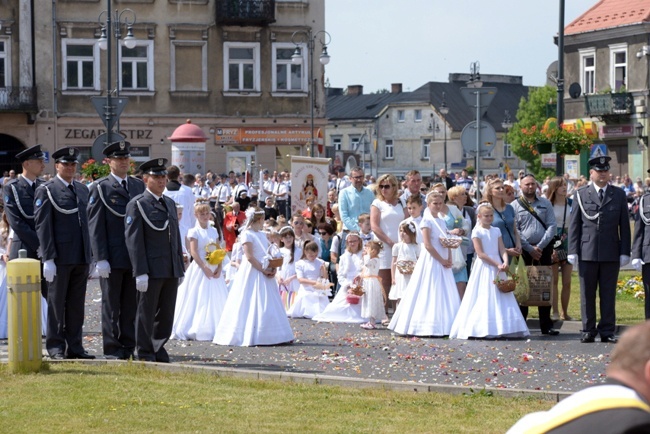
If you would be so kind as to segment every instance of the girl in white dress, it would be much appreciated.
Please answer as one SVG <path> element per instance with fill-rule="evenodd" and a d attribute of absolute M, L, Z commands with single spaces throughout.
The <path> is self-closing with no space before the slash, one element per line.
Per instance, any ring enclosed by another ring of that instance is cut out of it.
<path fill-rule="evenodd" d="M 246 212 L 247 219 L 240 239 L 244 252 L 239 270 L 233 281 L 213 342 L 220 345 L 250 346 L 261 345 L 272 345 L 293 342 L 294 336 L 282 303 L 275 275 L 278 269 L 268 266 L 270 258 L 268 254 L 269 244 L 266 234 L 262 232 L 265 212 L 257 207 L 250 207 Z"/>
<path fill-rule="evenodd" d="M 436 217 L 442 208 L 444 197 L 438 193 L 432 192 L 427 195 L 428 211 L 421 223 L 424 245 L 399 306 L 393 316 L 388 328 L 401 335 L 428 336 L 444 336 L 449 335 L 453 321 L 460 305 L 460 299 L 453 276 L 451 254 L 450 249 L 443 247 L 439 238 L 446 235 L 446 227 L 444 221 Z"/>
<path fill-rule="evenodd" d="M 189 230 L 187 236 L 193 261 L 186 272 L 185 277 L 178 290 L 172 337 L 177 339 L 188 340 L 211 341 L 214 337 L 228 294 L 222 270 L 222 264 L 216 265 L 209 264 L 205 258 L 206 252 L 205 247 L 210 243 L 216 243 L 220 247 L 222 242 L 217 231 L 210 223 L 210 207 L 206 202 L 195 205 L 196 226 Z"/>
<path fill-rule="evenodd" d="M 361 328 L 369 330 L 375 329 L 377 320 L 386 320 L 382 285 L 378 274 L 380 265 L 379 255 L 382 248 L 382 243 L 377 241 L 369 241 L 365 247 L 366 256 L 364 262 L 361 274 L 363 283 L 363 288 L 364 294 L 361 298 L 361 317 L 368 318 L 368 322 L 361 324 Z"/>
<path fill-rule="evenodd" d="M 508 268 L 508 256 L 501 237 L 501 232 L 499 228 L 491 226 L 494 216 L 493 207 L 487 202 L 479 204 L 477 218 L 478 222 L 472 233 L 472 239 L 476 254 L 467 288 L 450 334 L 450 338 L 465 339 L 470 337 L 483 338 L 525 337 L 529 335 L 529 331 L 520 310 L 513 292 L 507 293 L 502 293 L 493 282 L 499 272 L 505 272 Z"/>
<path fill-rule="evenodd" d="M 347 300 L 348 290 L 354 279 L 360 275 L 363 267 L 362 242 L 358 232 L 349 232 L 345 239 L 345 251 L 340 257 L 337 275 L 340 287 L 334 299 L 325 309 L 322 313 L 313 317 L 312 319 L 319 322 L 362 323 L 367 322 L 368 318 L 361 317 L 361 304 L 350 304 Z"/>
<path fill-rule="evenodd" d="M 236 241 L 233 245 L 232 250 L 230 254 L 230 260 L 227 266 L 224 266 L 225 274 L 226 272 L 225 279 L 229 291 L 232 287 L 232 283 L 239 269 L 242 260 L 243 252 L 242 247 L 239 236 L 237 236 Z"/>
<path fill-rule="evenodd" d="M 284 258 L 282 267 L 278 271 L 276 278 L 281 292 L 282 300 L 284 306 L 287 311 L 290 309 L 294 301 L 300 285 L 297 279 L 296 272 L 296 264 L 302 256 L 302 249 L 297 246 L 295 242 L 295 234 L 293 230 L 290 226 L 285 226 L 279 231 L 280 241 L 280 251 Z"/>
<path fill-rule="evenodd" d="M 412 274 L 403 274 L 400 270 L 399 266 L 410 264 L 414 266 L 420 254 L 420 245 L 416 242 L 417 234 L 415 223 L 411 221 L 403 221 L 399 227 L 399 233 L 401 241 L 393 245 L 392 254 L 392 284 L 388 299 L 396 301 L 396 305 L 398 305 L 409 282 Z"/>
<path fill-rule="evenodd" d="M 325 288 L 323 282 L 327 280 L 327 265 L 322 259 L 318 258 L 318 244 L 313 241 L 308 241 L 304 246 L 303 255 L 302 259 L 297 262 L 295 268 L 297 279 L 300 284 L 295 300 L 293 304 L 287 313 L 288 316 L 294 318 L 312 318 L 322 312 L 328 306 L 329 302 L 328 296 L 332 293 L 328 286 Z"/>

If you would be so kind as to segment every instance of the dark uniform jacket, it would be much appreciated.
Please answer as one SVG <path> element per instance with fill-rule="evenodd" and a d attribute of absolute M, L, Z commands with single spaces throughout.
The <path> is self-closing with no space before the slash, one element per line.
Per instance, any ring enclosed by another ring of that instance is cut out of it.
<path fill-rule="evenodd" d="M 58 265 L 91 264 L 91 253 L 88 229 L 87 207 L 89 194 L 87 186 L 73 180 L 75 194 L 57 176 L 36 188 L 34 204 L 35 212 L 34 222 L 40 243 L 39 255 L 44 262 L 51 259 Z"/>
<path fill-rule="evenodd" d="M 88 207 L 88 213 L 92 252 L 95 261 L 107 260 L 113 269 L 131 269 L 131 263 L 126 245 L 124 231 L 124 225 L 127 204 L 134 197 L 144 192 L 145 186 L 141 180 L 133 177 L 127 177 L 127 183 L 128 191 L 111 175 L 99 179 L 90 186 L 90 197 Z"/>
<path fill-rule="evenodd" d="M 650 224 L 645 224 L 644 219 L 650 223 L 650 194 L 646 194 L 641 198 L 639 209 L 636 218 L 632 249 L 632 259 L 641 259 L 645 264 L 650 264 Z"/>
<path fill-rule="evenodd" d="M 577 190 L 575 194 L 580 196 L 574 201 L 571 213 L 571 219 L 568 232 L 569 242 L 569 254 L 577 254 L 580 261 L 609 262 L 619 262 L 621 255 L 630 256 L 631 235 L 626 195 L 622 189 L 614 186 L 607 186 L 602 206 L 594 186 L 588 185 Z M 580 202 L 588 216 L 600 215 L 597 219 L 591 220 L 584 216 L 581 209 Z"/>
<path fill-rule="evenodd" d="M 18 250 L 25 249 L 29 258 L 38 259 L 37 252 L 39 243 L 34 222 L 34 199 L 35 193 L 27 180 L 20 176 L 8 182 L 4 187 L 5 212 L 10 225 L 14 232 L 9 258 L 12 259 L 18 258 Z M 37 187 L 45 181 L 36 178 L 35 182 Z"/>
<path fill-rule="evenodd" d="M 172 199 L 163 195 L 164 205 L 157 200 L 149 191 L 145 190 L 142 194 L 135 196 L 128 204 L 126 209 L 125 232 L 126 244 L 133 268 L 134 277 L 147 274 L 149 278 L 179 278 L 183 276 L 184 272 L 182 247 L 175 203 Z"/>

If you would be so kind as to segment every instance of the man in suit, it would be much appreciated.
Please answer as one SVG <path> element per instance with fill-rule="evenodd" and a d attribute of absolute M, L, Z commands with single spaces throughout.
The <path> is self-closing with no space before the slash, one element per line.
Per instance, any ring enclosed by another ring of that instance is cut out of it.
<path fill-rule="evenodd" d="M 27 250 L 27 258 L 38 259 L 38 249 L 39 243 L 34 222 L 34 197 L 36 188 L 44 182 L 39 177 L 45 168 L 44 161 L 44 154 L 38 144 L 17 154 L 16 158 L 21 162 L 23 171 L 19 177 L 12 179 L 4 185 L 4 193 L 5 211 L 9 223 L 14 233 L 9 254 L 9 260 L 18 258 L 18 252 L 22 249 Z M 41 283 L 41 290 L 43 297 L 47 299 L 47 282 L 42 278 Z"/>
<path fill-rule="evenodd" d="M 129 359 L 133 355 L 135 348 L 135 330 L 136 296 L 135 280 L 124 237 L 124 221 L 127 203 L 134 197 L 144 192 L 144 183 L 139 179 L 127 175 L 130 168 L 130 142 L 120 141 L 111 144 L 102 151 L 108 159 L 111 172 L 108 176 L 99 179 L 90 186 L 90 196 L 88 208 L 89 227 L 91 236 L 91 245 L 102 292 L 102 327 L 103 351 L 106 358 Z"/>
<path fill-rule="evenodd" d="M 95 359 L 84 350 L 82 343 L 86 286 L 91 260 L 91 252 L 88 227 L 87 210 L 89 192 L 85 185 L 74 180 L 77 169 L 79 150 L 69 146 L 53 153 L 57 175 L 37 188 L 35 192 L 34 213 L 35 226 L 39 241 L 39 254 L 43 263 L 43 275 L 49 283 L 48 294 L 48 314 L 46 332 L 46 349 L 52 359 Z"/>
<path fill-rule="evenodd" d="M 636 270 L 642 273 L 642 277 L 645 295 L 645 320 L 650 319 L 650 243 L 645 243 L 645 238 L 650 239 L 650 192 L 643 195 L 640 199 L 637 214 L 635 217 L 635 225 L 632 248 L 632 264 Z"/>
<path fill-rule="evenodd" d="M 170 198 L 163 195 L 165 189 L 167 170 L 166 171 L 167 158 L 148 160 L 139 167 L 144 176 L 146 190 L 129 201 L 126 208 L 125 231 L 125 239 L 135 278 L 138 302 L 136 314 L 136 348 L 138 360 L 169 363 L 169 356 L 164 346 L 171 335 L 179 278 L 183 277 L 184 271 L 182 245 L 175 202 Z"/>
<path fill-rule="evenodd" d="M 616 321 L 615 308 L 616 285 L 620 267 L 625 265 L 630 261 L 631 239 L 629 219 L 626 196 L 623 190 L 608 185 L 610 156 L 600 156 L 589 160 L 591 184 L 577 190 L 575 194 L 577 205 L 572 207 L 571 218 L 568 234 L 569 240 L 568 261 L 572 264 L 578 264 L 581 295 L 582 330 L 581 343 L 593 343 L 599 334 L 602 342 L 616 343 L 615 330 Z M 598 289 L 601 317 L 596 325 L 596 295 Z"/>

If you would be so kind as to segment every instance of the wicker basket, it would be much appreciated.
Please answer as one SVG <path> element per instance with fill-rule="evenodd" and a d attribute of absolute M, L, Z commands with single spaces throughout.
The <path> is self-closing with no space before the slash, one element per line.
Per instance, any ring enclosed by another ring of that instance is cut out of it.
<path fill-rule="evenodd" d="M 402 275 L 410 275 L 413 273 L 415 265 L 415 261 L 405 260 L 401 260 L 396 262 L 396 267 Z"/>
<path fill-rule="evenodd" d="M 454 249 L 460 247 L 460 246 L 462 242 L 462 238 L 461 237 L 449 236 L 442 236 L 439 238 L 443 247 L 450 248 Z"/>
<path fill-rule="evenodd" d="M 353 279 L 353 283 L 348 287 L 348 294 L 355 295 L 361 297 L 364 293 L 362 284 L 362 280 L 360 276 L 358 276 Z"/>
<path fill-rule="evenodd" d="M 509 272 L 505 272 L 508 278 L 506 279 L 500 279 L 498 275 L 497 276 L 493 283 L 497 286 L 497 287 L 502 293 L 506 293 L 513 292 L 516 288 L 517 282 L 517 278 L 513 274 Z"/>
<path fill-rule="evenodd" d="M 281 258 L 273 258 L 269 260 L 268 267 L 271 268 L 278 268 L 282 267 L 284 259 L 280 257 Z"/>
<path fill-rule="evenodd" d="M 346 300 L 349 304 L 354 305 L 359 304 L 360 299 L 361 297 L 357 295 L 351 294 L 347 294 L 346 299 Z"/>

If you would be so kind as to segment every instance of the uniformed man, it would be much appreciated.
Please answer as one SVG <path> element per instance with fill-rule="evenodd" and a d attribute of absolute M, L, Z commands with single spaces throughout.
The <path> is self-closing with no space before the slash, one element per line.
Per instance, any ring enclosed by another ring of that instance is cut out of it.
<path fill-rule="evenodd" d="M 581 303 L 582 331 L 581 342 L 590 343 L 595 341 L 595 336 L 600 335 L 601 342 L 616 343 L 615 330 L 616 321 L 615 308 L 616 285 L 620 267 L 630 262 L 631 240 L 629 219 L 626 196 L 624 190 L 608 185 L 610 156 L 599 156 L 589 160 L 591 184 L 577 190 L 575 194 L 577 205 L 572 207 L 571 218 L 568 234 L 569 240 L 568 261 L 572 264 L 579 264 L 579 276 L 581 295 Z M 596 299 L 597 291 L 600 303 L 601 320 L 596 324 Z"/>
<path fill-rule="evenodd" d="M 91 245 L 102 292 L 102 327 L 103 351 L 106 358 L 128 359 L 133 355 L 135 348 L 135 331 L 136 295 L 135 280 L 124 237 L 124 221 L 128 202 L 134 197 L 144 192 L 145 186 L 141 180 L 128 175 L 130 167 L 130 143 L 126 141 L 119 141 L 111 144 L 102 151 L 108 159 L 111 173 L 91 184 L 88 212 Z"/>
<path fill-rule="evenodd" d="M 169 356 L 164 346 L 171 334 L 173 322 L 178 283 L 184 272 L 182 246 L 175 202 L 170 198 L 163 195 L 167 177 L 167 159 L 161 158 L 147 161 L 140 166 L 146 188 L 143 193 L 134 197 L 126 206 L 125 237 L 136 283 L 136 288 L 139 292 L 136 316 L 136 348 L 138 360 L 169 363 Z"/>
<path fill-rule="evenodd" d="M 636 270 L 641 272 L 643 281 L 645 296 L 645 320 L 650 319 L 650 193 L 646 193 L 640 199 L 637 214 L 635 217 L 635 225 L 632 249 L 632 264 Z M 648 238 L 649 242 L 645 242 L 645 238 Z"/>
<path fill-rule="evenodd" d="M 9 254 L 9 260 L 18 258 L 18 252 L 22 249 L 26 249 L 28 258 L 39 259 L 37 254 L 39 243 L 34 222 L 34 197 L 36 188 L 45 181 L 38 178 L 44 170 L 44 155 L 40 144 L 29 148 L 17 154 L 16 158 L 22 163 L 22 174 L 6 183 L 4 189 L 5 212 L 10 226 L 14 233 Z M 47 282 L 42 278 L 41 285 L 41 290 L 43 297 L 47 298 Z"/>
<path fill-rule="evenodd" d="M 68 146 L 53 153 L 57 175 L 36 188 L 34 206 L 35 210 L 34 219 L 39 242 L 39 254 L 43 263 L 43 275 L 49 283 L 48 292 L 48 314 L 46 334 L 46 349 L 52 359 L 95 359 L 84 350 L 82 343 L 86 286 L 91 260 L 91 252 L 88 227 L 87 210 L 89 192 L 85 185 L 74 180 L 77 168 L 79 149 Z"/>

